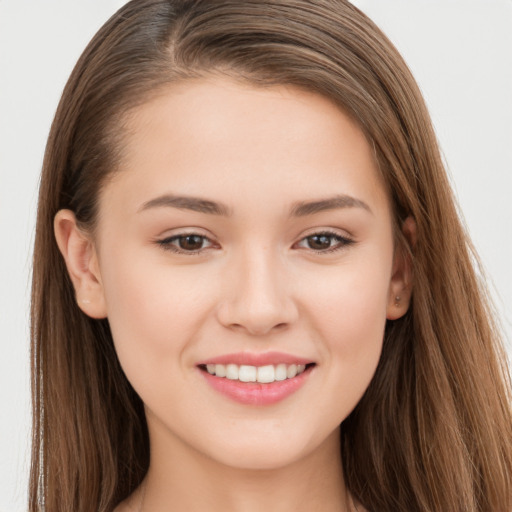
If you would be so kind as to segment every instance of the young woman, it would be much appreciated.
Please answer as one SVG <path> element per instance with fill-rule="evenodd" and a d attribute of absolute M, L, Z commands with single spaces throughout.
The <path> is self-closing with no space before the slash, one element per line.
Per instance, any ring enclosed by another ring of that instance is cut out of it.
<path fill-rule="evenodd" d="M 346 1 L 134 0 L 121 9 L 96 35 L 80 59 L 66 87 L 49 138 L 41 184 L 35 249 L 32 316 L 34 428 L 30 510 L 65 511 L 312 511 L 512 511 L 512 449 L 510 386 L 500 339 L 473 265 L 475 257 L 459 220 L 424 102 L 404 62 L 377 27 Z"/>

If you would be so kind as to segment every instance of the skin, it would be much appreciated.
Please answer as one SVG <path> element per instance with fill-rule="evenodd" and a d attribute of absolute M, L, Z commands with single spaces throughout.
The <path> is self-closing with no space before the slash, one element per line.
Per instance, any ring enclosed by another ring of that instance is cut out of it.
<path fill-rule="evenodd" d="M 84 313 L 95 318 L 108 317 L 117 353 L 126 375 L 145 403 L 151 446 L 151 466 L 143 486 L 117 508 L 117 512 L 130 510 L 175 511 L 349 511 L 352 504 L 344 488 L 339 446 L 339 426 L 357 404 L 371 380 L 380 356 L 386 319 L 397 319 L 407 311 L 410 295 L 410 264 L 394 244 L 390 202 L 368 143 L 358 126 L 330 101 L 317 95 L 290 87 L 255 88 L 224 78 L 213 77 L 171 86 L 130 115 L 121 171 L 101 189 L 99 222 L 93 237 L 77 229 L 73 213 L 63 209 L 55 218 L 56 237 L 76 290 L 77 300 Z M 262 353 L 269 351 L 286 352 L 316 363 L 302 388 L 277 404 L 262 406 L 239 404 L 210 388 L 197 366 L 200 360 L 237 352 Z M 217 215 L 149 202 L 165 194 L 192 196 L 224 204 L 230 215 Z M 350 204 L 300 216 L 289 216 L 296 203 L 322 200 L 338 194 L 357 199 Z M 191 233 L 200 234 L 198 254 L 180 254 L 168 249 L 181 243 L 169 237 Z M 313 234 L 332 232 L 319 247 Z M 411 238 L 415 226 L 408 220 L 403 230 Z"/>

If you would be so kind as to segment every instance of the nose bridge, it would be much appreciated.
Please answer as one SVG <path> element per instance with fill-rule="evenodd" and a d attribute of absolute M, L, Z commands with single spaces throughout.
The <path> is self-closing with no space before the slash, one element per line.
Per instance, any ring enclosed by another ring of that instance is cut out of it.
<path fill-rule="evenodd" d="M 296 317 L 296 309 L 290 293 L 286 269 L 277 251 L 260 244 L 248 244 L 235 259 L 229 271 L 231 275 L 228 280 L 230 284 L 222 309 L 221 322 L 226 326 L 242 328 L 251 334 L 265 334 L 278 327 L 282 327 L 294 321 Z"/>

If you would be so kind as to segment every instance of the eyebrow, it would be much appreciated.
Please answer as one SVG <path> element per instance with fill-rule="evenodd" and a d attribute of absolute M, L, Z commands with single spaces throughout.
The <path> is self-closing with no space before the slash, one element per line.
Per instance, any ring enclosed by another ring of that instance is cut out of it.
<path fill-rule="evenodd" d="M 294 217 L 301 217 L 315 214 L 321 212 L 337 209 L 350 208 L 361 208 L 366 210 L 370 213 L 373 213 L 368 204 L 361 200 L 348 195 L 341 194 L 329 198 L 311 201 L 303 201 L 295 203 L 292 207 L 290 215 Z"/>
<path fill-rule="evenodd" d="M 205 199 L 189 196 L 178 196 L 169 194 L 165 194 L 144 203 L 138 211 L 142 211 L 159 207 L 173 207 L 173 208 L 190 210 L 201 213 L 225 216 L 230 216 L 231 214 L 230 209 L 224 204 Z"/>
<path fill-rule="evenodd" d="M 225 204 L 206 199 L 189 196 L 180 196 L 169 194 L 165 194 L 144 203 L 139 210 L 139 212 L 154 208 L 163 207 L 171 207 L 179 209 L 184 209 L 206 214 L 225 216 L 231 216 L 232 212 Z M 337 195 L 328 198 L 310 201 L 302 201 L 294 203 L 290 211 L 290 217 L 302 217 L 330 210 L 348 208 L 362 208 L 372 213 L 370 207 L 363 201 L 348 195 Z"/>

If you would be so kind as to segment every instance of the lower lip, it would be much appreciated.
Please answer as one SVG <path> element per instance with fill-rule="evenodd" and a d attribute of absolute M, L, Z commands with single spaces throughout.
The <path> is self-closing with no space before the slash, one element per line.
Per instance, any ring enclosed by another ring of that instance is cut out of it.
<path fill-rule="evenodd" d="M 222 377 L 216 377 L 203 370 L 199 370 L 210 386 L 211 386 L 217 391 L 229 398 L 237 402 L 248 405 L 269 405 L 277 403 L 288 397 L 300 389 L 304 384 L 312 371 L 313 367 L 308 367 L 305 371 L 295 377 L 281 381 L 276 381 L 264 384 L 255 382 L 247 383 L 236 380 L 232 380 Z"/>

